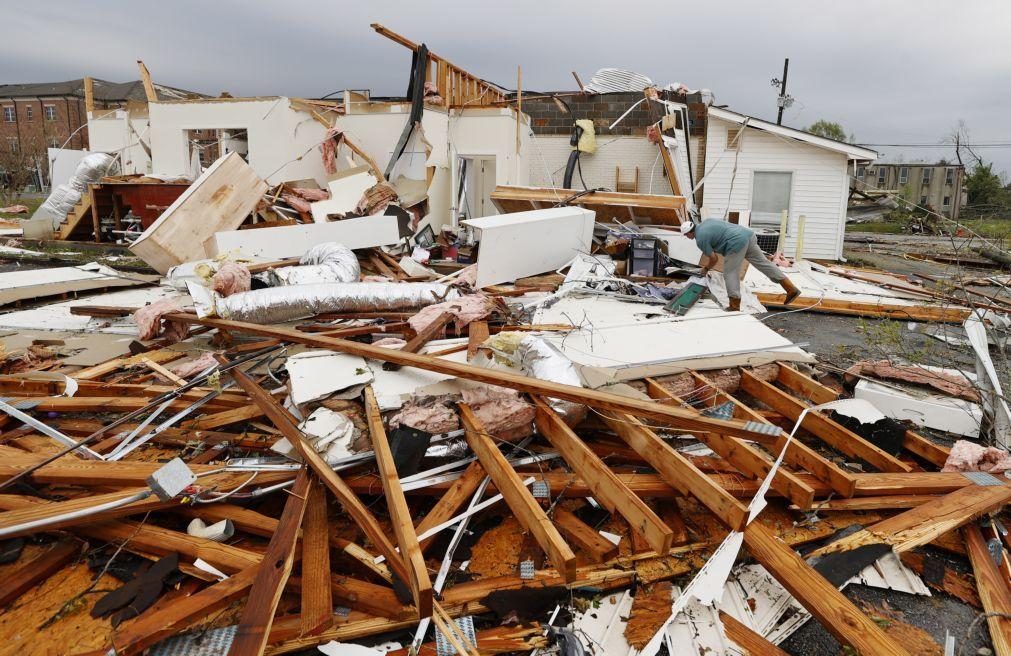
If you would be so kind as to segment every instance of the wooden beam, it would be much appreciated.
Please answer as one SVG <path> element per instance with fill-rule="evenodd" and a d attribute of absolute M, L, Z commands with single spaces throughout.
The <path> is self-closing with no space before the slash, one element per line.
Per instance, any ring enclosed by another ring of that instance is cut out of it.
<path fill-rule="evenodd" d="M 229 656 L 259 656 L 264 653 L 270 629 L 277 607 L 293 566 L 296 542 L 312 485 L 308 470 L 303 465 L 287 498 L 278 525 L 278 529 L 271 539 L 256 575 L 229 652 Z"/>
<path fill-rule="evenodd" d="M 726 636 L 739 647 L 745 650 L 747 656 L 789 656 L 789 654 L 767 640 L 731 615 L 721 610 L 719 613 Z"/>
<path fill-rule="evenodd" d="M 251 404 L 241 407 L 231 409 L 217 413 L 206 415 L 200 418 L 183 423 L 182 427 L 196 430 L 211 430 L 261 417 L 264 415 L 263 410 L 255 404 Z"/>
<path fill-rule="evenodd" d="M 780 363 L 779 368 L 778 381 L 794 392 L 809 399 L 815 404 L 820 404 L 836 400 L 841 394 L 810 377 L 787 365 Z M 911 430 L 906 430 L 903 440 L 903 447 L 912 453 L 939 467 L 945 466 L 950 449 L 934 442 Z"/>
<path fill-rule="evenodd" d="M 471 499 L 486 475 L 485 471 L 479 461 L 474 461 L 464 471 L 462 475 L 450 485 L 441 498 L 416 526 L 416 533 L 420 535 L 432 528 L 454 517 L 461 508 Z M 420 546 L 423 552 L 434 542 L 435 535 L 421 542 Z"/>
<path fill-rule="evenodd" d="M 755 479 L 764 479 L 772 469 L 773 461 L 757 449 L 741 439 L 710 432 L 695 433 L 697 438 L 741 472 Z M 809 509 L 814 501 L 814 490 L 797 476 L 781 466 L 773 478 L 772 487 L 790 499 L 799 507 Z M 661 387 L 662 392 L 671 400 L 678 402 L 683 407 L 692 408 L 678 397 Z"/>
<path fill-rule="evenodd" d="M 301 583 L 301 635 L 315 635 L 333 626 L 334 620 L 334 610 L 330 577 L 331 572 L 327 499 L 325 490 L 316 479 L 311 487 L 305 512 L 302 534 Z"/>
<path fill-rule="evenodd" d="M 236 382 L 264 412 L 270 420 L 292 444 L 305 462 L 337 498 L 347 512 L 387 560 L 388 565 L 401 580 L 406 582 L 411 579 L 405 563 L 373 515 L 357 496 L 333 470 L 306 440 L 289 411 L 282 407 L 275 398 L 264 390 L 245 374 L 237 369 L 232 369 L 230 373 Z"/>
<path fill-rule="evenodd" d="M 803 427 L 836 450 L 851 457 L 861 459 L 883 472 L 911 472 L 913 468 L 817 411 L 811 411 L 806 414 Z M 756 376 L 746 369 L 741 369 L 741 387 L 746 392 L 793 421 L 797 421 L 804 410 L 809 405 Z"/>
<path fill-rule="evenodd" d="M 927 544 L 935 539 L 988 512 L 1000 508 L 1011 500 L 1011 488 L 1004 486 L 987 486 L 971 485 L 876 523 L 866 528 L 811 552 L 811 557 L 848 551 L 870 544 L 887 544 L 899 553 Z"/>
<path fill-rule="evenodd" d="M 991 557 L 985 541 L 978 526 L 967 526 L 962 529 L 968 555 L 973 568 L 978 593 L 984 609 L 987 613 L 997 613 L 1005 616 L 996 615 L 986 618 L 996 656 L 1011 656 L 1011 620 L 1006 616 L 1011 615 L 1011 591 L 1008 587 L 1008 581 L 1000 572 Z"/>
<path fill-rule="evenodd" d="M 520 477 L 500 451 L 478 418 L 465 403 L 459 406 L 467 441 L 522 526 L 531 533 L 548 556 L 550 561 L 568 583 L 576 579 L 576 560 L 574 554 L 546 514 L 534 499 Z"/>
<path fill-rule="evenodd" d="M 771 573 L 783 587 L 831 633 L 842 643 L 851 647 L 864 656 L 908 656 L 908 652 L 883 631 L 873 620 L 859 610 L 851 601 L 808 565 L 791 548 L 781 541 L 759 522 L 752 522 L 744 531 L 744 540 L 750 554 Z"/>
<path fill-rule="evenodd" d="M 597 531 L 582 521 L 577 516 L 558 505 L 553 511 L 552 518 L 557 528 L 564 534 L 594 562 L 602 563 L 616 557 L 618 553 L 618 545 L 606 539 Z"/>
<path fill-rule="evenodd" d="M 95 109 L 94 96 L 94 85 L 93 78 L 87 76 L 83 78 L 83 85 L 85 100 L 85 108 L 89 118 Z"/>
<path fill-rule="evenodd" d="M 582 441 L 544 399 L 538 396 L 532 396 L 536 409 L 536 424 L 539 432 L 559 451 L 566 463 L 590 485 L 594 498 L 612 513 L 617 513 L 626 519 L 634 531 L 641 534 L 652 548 L 659 553 L 666 553 L 671 548 L 673 532 L 640 497 L 634 494 L 596 454 Z"/>
<path fill-rule="evenodd" d="M 748 509 L 698 469 L 684 456 L 660 438 L 635 417 L 629 414 L 617 413 L 613 416 L 602 415 L 606 424 L 647 462 L 651 464 L 668 484 L 678 490 L 685 496 L 693 496 L 709 509 L 725 524 L 733 530 L 743 530 L 748 514 Z"/>
<path fill-rule="evenodd" d="M 876 318 L 889 318 L 910 321 L 927 321 L 951 323 L 962 323 L 969 315 L 971 309 L 937 305 L 905 305 L 830 299 L 802 296 L 790 302 L 789 309 L 805 309 L 809 311 Z M 755 294 L 761 303 L 767 307 L 785 307 L 785 293 L 760 293 Z"/>
<path fill-rule="evenodd" d="M 394 534 L 400 549 L 400 553 L 407 565 L 410 577 L 404 581 L 409 587 L 421 618 L 432 616 L 433 588 L 418 541 L 410 511 L 405 498 L 391 448 L 386 435 L 380 410 L 371 386 L 366 386 L 364 395 L 366 415 L 376 460 L 380 473 Z"/>
<path fill-rule="evenodd" d="M 4 608 L 30 589 L 46 580 L 76 558 L 81 553 L 82 543 L 72 539 L 65 541 L 59 542 L 43 553 L 30 560 L 5 577 L 3 586 L 0 586 L 0 608 Z"/>
<path fill-rule="evenodd" d="M 164 318 L 222 329 L 258 335 L 398 364 L 509 388 L 524 392 L 572 401 L 601 409 L 634 414 L 638 417 L 669 422 L 673 426 L 691 431 L 710 431 L 752 440 L 757 434 L 745 427 L 745 422 L 721 420 L 705 417 L 691 411 L 601 391 L 551 382 L 500 370 L 494 371 L 478 366 L 351 341 L 304 333 L 286 328 L 211 318 L 202 319 L 193 314 L 173 313 Z"/>
<path fill-rule="evenodd" d="M 149 71 L 145 64 L 140 59 L 137 62 L 147 102 L 155 102 L 158 100 L 156 91 Z"/>
<path fill-rule="evenodd" d="M 468 328 L 468 334 L 467 357 L 468 362 L 472 360 L 477 354 L 478 349 L 489 336 L 489 327 L 487 321 L 475 321 L 470 324 Z"/>
<path fill-rule="evenodd" d="M 39 532 L 71 527 L 85 523 L 93 523 L 134 514 L 160 510 L 176 505 L 177 501 L 162 502 L 158 497 L 153 497 L 91 515 L 75 516 L 68 514 L 86 510 L 107 503 L 115 502 L 133 496 L 145 488 L 134 488 L 100 495 L 87 496 L 4 512 L 0 512 L 0 528 L 9 530 L 14 527 L 25 526 L 22 530 L 9 532 L 4 538 L 11 538 L 23 535 L 31 535 Z M 51 519 L 60 519 L 41 527 L 26 527 L 29 523 Z"/>
<path fill-rule="evenodd" d="M 406 343 L 400 350 L 410 353 L 417 353 L 431 340 L 437 335 L 442 332 L 448 323 L 453 320 L 455 315 L 451 312 L 445 310 Z M 401 365 L 388 362 L 383 365 L 384 370 L 389 371 L 395 371 L 400 369 Z"/>
<path fill-rule="evenodd" d="M 226 607 L 244 595 L 252 585 L 259 569 L 258 565 L 248 567 L 220 582 L 210 586 L 191 596 L 178 599 L 156 611 L 143 614 L 138 618 L 124 625 L 124 629 L 114 634 L 111 641 L 116 654 L 122 656 L 128 656 L 141 653 L 164 638 L 183 632 L 192 625 Z"/>

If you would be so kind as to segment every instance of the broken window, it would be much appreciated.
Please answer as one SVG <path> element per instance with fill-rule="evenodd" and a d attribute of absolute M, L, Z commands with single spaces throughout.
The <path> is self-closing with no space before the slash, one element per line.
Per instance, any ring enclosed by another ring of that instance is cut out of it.
<path fill-rule="evenodd" d="M 202 128 L 186 130 L 186 135 L 190 158 L 190 162 L 199 161 L 200 168 L 205 169 L 219 158 L 232 152 L 239 154 L 244 160 L 248 161 L 248 142 L 246 128 Z"/>
<path fill-rule="evenodd" d="M 782 211 L 789 211 L 792 183 L 792 172 L 776 172 L 756 171 L 754 174 L 751 207 L 751 225 L 780 226 Z"/>

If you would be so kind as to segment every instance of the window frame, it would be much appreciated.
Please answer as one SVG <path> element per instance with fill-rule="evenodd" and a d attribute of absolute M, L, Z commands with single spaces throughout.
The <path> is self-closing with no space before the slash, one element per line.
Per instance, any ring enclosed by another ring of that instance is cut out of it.
<path fill-rule="evenodd" d="M 5 123 L 16 123 L 16 105 L 3 105 L 3 119 Z"/>
<path fill-rule="evenodd" d="M 43 116 L 45 121 L 50 122 L 56 122 L 56 105 L 43 105 Z"/>
<path fill-rule="evenodd" d="M 906 184 L 908 181 L 909 167 L 899 167 L 898 176 L 898 180 L 899 184 Z"/>
<path fill-rule="evenodd" d="M 881 188 L 882 186 L 887 184 L 887 167 L 883 166 L 879 166 L 876 172 L 876 179 L 878 187 Z"/>
<path fill-rule="evenodd" d="M 955 169 L 952 167 L 947 167 L 945 170 L 945 184 L 954 184 L 955 176 Z"/>
<path fill-rule="evenodd" d="M 932 181 L 932 175 L 933 169 L 930 167 L 924 167 L 921 176 L 921 184 L 929 185 Z"/>

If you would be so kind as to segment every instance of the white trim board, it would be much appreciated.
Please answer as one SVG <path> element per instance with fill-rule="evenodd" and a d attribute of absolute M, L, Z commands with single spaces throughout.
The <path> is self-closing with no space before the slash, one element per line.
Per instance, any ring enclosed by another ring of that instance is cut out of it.
<path fill-rule="evenodd" d="M 567 264 L 579 253 L 589 253 L 592 240 L 595 212 L 578 207 L 568 206 L 493 216 L 467 220 L 461 223 L 478 231 L 481 243 L 478 256 L 476 288 L 514 281 L 520 278 L 553 271 Z"/>
<path fill-rule="evenodd" d="M 391 215 L 375 215 L 325 223 L 316 223 L 287 226 L 218 232 L 207 244 L 212 257 L 222 253 L 236 251 L 243 255 L 274 260 L 301 256 L 316 244 L 327 242 L 339 243 L 351 249 L 358 249 L 395 244 L 400 238 L 397 216 Z"/>

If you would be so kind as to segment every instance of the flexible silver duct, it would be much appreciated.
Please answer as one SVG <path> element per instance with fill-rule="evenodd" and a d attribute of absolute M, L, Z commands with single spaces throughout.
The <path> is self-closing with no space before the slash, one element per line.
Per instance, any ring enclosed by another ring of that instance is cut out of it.
<path fill-rule="evenodd" d="M 391 311 L 412 309 L 460 297 L 458 292 L 449 286 L 433 283 L 354 283 L 323 283 L 267 288 L 221 297 L 205 287 L 190 283 L 188 288 L 198 315 L 202 318 L 211 316 L 262 324 L 282 323 L 325 313 L 342 312 Z"/>
<path fill-rule="evenodd" d="M 333 242 L 328 242 L 315 245 L 300 258 L 300 266 L 282 267 L 268 272 L 268 282 L 271 286 L 300 285 L 318 283 L 346 283 L 357 282 L 360 277 L 360 266 L 357 257 L 352 250 L 341 244 Z"/>
<path fill-rule="evenodd" d="M 582 387 L 583 382 L 573 363 L 563 354 L 552 345 L 539 337 L 531 335 L 521 340 L 515 354 L 523 371 L 529 376 L 542 380 Z M 574 402 L 556 399 L 548 399 L 549 405 L 571 426 L 575 426 L 585 418 L 587 411 L 586 406 Z"/>

